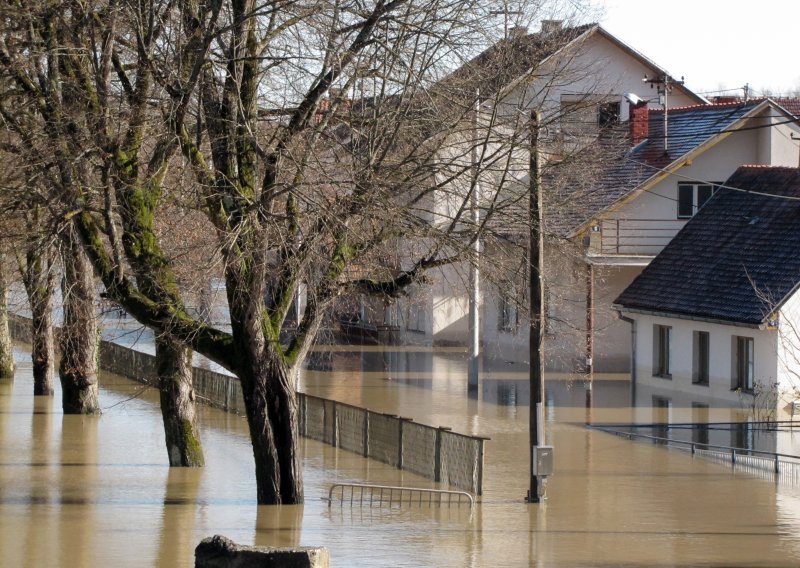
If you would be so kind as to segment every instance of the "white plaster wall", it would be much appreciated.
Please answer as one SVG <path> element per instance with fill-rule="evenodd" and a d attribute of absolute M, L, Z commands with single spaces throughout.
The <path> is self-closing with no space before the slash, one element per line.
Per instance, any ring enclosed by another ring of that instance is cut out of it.
<path fill-rule="evenodd" d="M 545 117 L 559 110 L 562 96 L 579 95 L 590 93 L 608 96 L 609 101 L 618 100 L 621 104 L 621 121 L 628 121 L 628 105 L 624 97 L 625 93 L 633 93 L 651 102 L 652 108 L 660 108 L 657 91 L 642 81 L 644 75 L 655 76 L 657 72 L 654 68 L 640 61 L 599 33 L 595 33 L 579 45 L 563 50 L 548 60 L 548 64 L 536 72 L 538 77 L 523 89 L 512 92 L 505 102 L 512 107 L 530 108 L 532 100 L 542 103 Z M 669 108 L 698 104 L 676 88 L 668 100 Z"/>
<path fill-rule="evenodd" d="M 787 402 L 800 398 L 800 294 L 796 292 L 784 303 L 779 312 L 778 325 L 778 356 L 779 360 L 778 371 L 779 386 Z"/>
<path fill-rule="evenodd" d="M 732 336 L 752 337 L 754 341 L 754 369 L 756 381 L 766 384 L 774 384 L 778 376 L 777 336 L 774 331 L 717 324 L 685 319 L 661 317 L 632 313 L 625 314 L 636 321 L 636 350 L 635 359 L 637 384 L 689 394 L 699 394 L 736 403 L 741 400 L 740 395 L 731 389 L 732 359 Z M 655 324 L 671 326 L 673 330 L 672 359 L 672 379 L 653 377 L 653 328 Z M 710 375 L 708 386 L 692 384 L 692 369 L 693 331 L 709 331 L 710 349 Z"/>

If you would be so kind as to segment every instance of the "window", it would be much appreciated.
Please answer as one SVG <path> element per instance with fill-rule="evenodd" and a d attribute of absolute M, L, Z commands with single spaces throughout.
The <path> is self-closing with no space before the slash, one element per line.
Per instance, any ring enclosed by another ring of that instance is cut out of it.
<path fill-rule="evenodd" d="M 708 385 L 709 381 L 709 345 L 710 339 L 709 332 L 701 331 L 693 331 L 693 369 L 692 382 L 695 384 Z"/>
<path fill-rule="evenodd" d="M 602 129 L 619 124 L 620 118 L 620 102 L 610 102 L 599 105 L 598 110 L 598 126 Z"/>
<path fill-rule="evenodd" d="M 619 101 L 604 102 L 602 97 L 586 94 L 578 94 L 574 95 L 562 95 L 560 112 L 561 132 L 566 136 L 596 136 L 605 129 L 619 124 L 620 118 L 621 105 Z"/>
<path fill-rule="evenodd" d="M 735 336 L 732 339 L 732 349 L 733 355 L 732 368 L 732 389 L 740 389 L 746 392 L 752 392 L 754 385 L 754 339 L 749 337 Z"/>
<path fill-rule="evenodd" d="M 412 301 L 407 308 L 406 329 L 410 331 L 424 331 L 425 327 L 425 311 L 423 306 L 419 303 Z"/>
<path fill-rule="evenodd" d="M 498 328 L 500 331 L 513 332 L 517 332 L 519 325 L 519 310 L 516 298 L 516 294 L 514 289 L 509 291 L 501 290 L 498 302 Z"/>
<path fill-rule="evenodd" d="M 690 218 L 704 205 L 717 189 L 717 184 L 685 183 L 678 183 L 678 210 L 677 217 L 680 219 L 686 219 Z"/>
<path fill-rule="evenodd" d="M 661 325 L 654 325 L 653 339 L 654 343 L 653 348 L 653 376 L 667 378 L 671 378 L 672 362 L 671 363 L 672 327 Z"/>

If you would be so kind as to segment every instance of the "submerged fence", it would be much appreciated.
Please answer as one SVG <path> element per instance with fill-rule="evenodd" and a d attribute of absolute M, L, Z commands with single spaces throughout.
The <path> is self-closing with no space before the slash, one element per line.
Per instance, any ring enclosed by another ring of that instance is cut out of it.
<path fill-rule="evenodd" d="M 381 413 L 351 405 L 298 392 L 300 435 L 338 447 L 448 485 L 478 494 L 482 494 L 484 451 L 485 438 L 454 433 L 450 428 L 426 426 L 396 415 Z M 203 403 L 233 413 L 243 415 L 245 410 L 241 387 L 237 378 L 206 369 L 193 367 L 194 396 Z M 100 340 L 100 367 L 108 371 L 144 383 L 153 383 L 157 377 L 155 356 L 107 341 Z M 10 318 L 11 334 L 21 341 L 30 342 L 30 319 L 15 315 Z"/>
<path fill-rule="evenodd" d="M 704 442 L 688 441 L 621 430 L 611 426 L 589 425 L 590 429 L 597 430 L 632 440 L 645 440 L 662 445 L 668 448 L 689 452 L 694 456 L 729 466 L 739 471 L 747 472 L 755 477 L 789 485 L 800 485 L 800 456 L 775 452 L 712 444 Z"/>

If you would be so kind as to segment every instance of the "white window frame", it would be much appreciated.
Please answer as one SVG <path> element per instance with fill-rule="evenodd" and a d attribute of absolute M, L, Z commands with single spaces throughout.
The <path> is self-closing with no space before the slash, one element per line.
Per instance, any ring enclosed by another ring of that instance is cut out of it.
<path fill-rule="evenodd" d="M 754 338 L 745 336 L 732 336 L 732 387 L 735 391 L 739 389 L 750 394 L 754 391 L 755 380 L 754 369 Z"/>
<path fill-rule="evenodd" d="M 698 331 L 693 331 L 693 364 L 692 383 L 699 385 L 708 386 L 710 379 L 710 333 L 707 331 Z"/>
<path fill-rule="evenodd" d="M 678 182 L 676 206 L 677 210 L 677 219 L 691 219 L 708 199 L 710 199 L 719 188 L 719 182 Z M 691 188 L 692 194 L 692 210 L 691 214 L 681 214 L 681 188 Z M 699 203 L 699 196 L 700 188 L 710 188 L 711 194 L 703 203 Z"/>
<path fill-rule="evenodd" d="M 673 327 L 660 324 L 654 324 L 653 329 L 653 364 L 652 373 L 654 377 L 672 379 L 672 362 L 673 340 Z"/>

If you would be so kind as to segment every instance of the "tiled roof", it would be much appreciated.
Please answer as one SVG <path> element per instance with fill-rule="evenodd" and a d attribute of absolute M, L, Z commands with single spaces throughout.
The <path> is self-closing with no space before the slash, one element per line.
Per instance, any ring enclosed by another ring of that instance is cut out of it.
<path fill-rule="evenodd" d="M 607 157 L 604 171 L 591 179 L 586 179 L 569 190 L 569 194 L 550 201 L 550 210 L 547 214 L 549 231 L 567 236 L 597 214 L 637 189 L 670 165 L 732 126 L 761 103 L 764 99 L 745 102 L 700 105 L 670 109 L 667 116 L 668 150 L 664 151 L 664 129 L 663 110 L 650 110 L 649 115 L 649 134 L 647 139 L 625 153 Z"/>
<path fill-rule="evenodd" d="M 444 87 L 448 92 L 461 91 L 469 101 L 479 87 L 481 98 L 491 97 L 501 89 L 539 64 L 593 28 L 597 27 L 597 23 L 577 26 L 568 26 L 545 33 L 540 32 L 531 34 L 513 35 L 508 39 L 499 41 L 462 66 L 458 70 L 444 78 L 434 89 Z"/>
<path fill-rule="evenodd" d="M 748 191 L 720 189 L 614 302 L 626 308 L 684 316 L 749 324 L 762 324 L 800 283 L 800 171 L 794 168 L 742 166 L 724 185 Z M 799 199 L 784 199 L 775 196 L 791 196 Z"/>
<path fill-rule="evenodd" d="M 781 97 L 779 98 L 772 98 L 776 103 L 785 109 L 791 114 L 796 117 L 800 117 L 800 98 L 790 97 Z"/>

